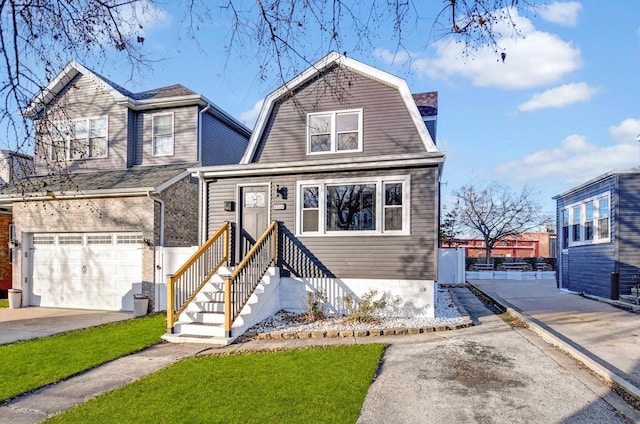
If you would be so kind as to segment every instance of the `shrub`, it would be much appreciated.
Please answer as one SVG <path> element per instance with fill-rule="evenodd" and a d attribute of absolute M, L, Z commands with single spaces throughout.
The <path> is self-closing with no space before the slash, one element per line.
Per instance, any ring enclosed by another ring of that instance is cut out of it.
<path fill-rule="evenodd" d="M 343 297 L 348 313 L 348 315 L 345 319 L 346 322 L 352 322 L 371 323 L 376 322 L 377 316 L 389 306 L 399 304 L 400 298 L 393 298 L 389 292 L 384 292 L 378 297 L 378 290 L 369 290 L 358 300 L 354 295 L 350 294 Z"/>
<path fill-rule="evenodd" d="M 306 312 L 304 316 L 307 322 L 321 320 L 326 318 L 326 302 L 327 298 L 325 293 L 321 291 L 316 290 L 306 293 Z"/>

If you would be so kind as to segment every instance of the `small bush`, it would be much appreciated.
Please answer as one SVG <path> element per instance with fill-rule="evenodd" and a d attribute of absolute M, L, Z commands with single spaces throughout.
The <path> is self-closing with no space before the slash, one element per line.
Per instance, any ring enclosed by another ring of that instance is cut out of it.
<path fill-rule="evenodd" d="M 325 319 L 326 317 L 326 303 L 327 297 L 325 293 L 321 291 L 316 290 L 306 293 L 306 312 L 304 315 L 305 321 L 310 322 Z"/>
<path fill-rule="evenodd" d="M 378 297 L 378 290 L 368 290 L 359 300 L 351 294 L 343 297 L 348 312 L 348 316 L 345 319 L 346 322 L 350 322 L 373 323 L 377 321 L 377 316 L 389 306 L 395 305 L 399 302 L 399 298 L 393 298 L 389 292 L 384 292 Z"/>

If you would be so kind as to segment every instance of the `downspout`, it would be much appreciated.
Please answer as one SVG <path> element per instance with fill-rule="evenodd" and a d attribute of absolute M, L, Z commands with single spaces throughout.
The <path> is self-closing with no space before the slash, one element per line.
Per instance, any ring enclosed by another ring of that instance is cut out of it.
<path fill-rule="evenodd" d="M 200 183 L 199 191 L 202 193 L 198 196 L 199 226 L 199 244 L 202 245 L 206 241 L 208 237 L 207 232 L 207 223 L 208 201 L 208 193 L 206 183 L 201 171 L 197 172 L 197 177 Z"/>
<path fill-rule="evenodd" d="M 160 237 L 159 244 L 160 246 L 164 246 L 164 234 L 165 230 L 164 226 L 165 214 L 165 205 L 163 200 L 156 195 L 152 195 L 152 191 L 148 191 L 147 193 L 147 197 L 159 203 L 161 208 L 160 211 Z"/>
<path fill-rule="evenodd" d="M 617 236 L 620 211 L 620 175 L 615 175 L 615 188 L 610 200 L 610 216 L 609 218 L 610 222 L 609 226 L 610 236 L 614 241 L 614 272 L 619 274 L 620 244 L 618 234 Z M 615 201 L 615 210 L 613 204 Z M 614 222 L 616 223 L 614 229 Z"/>
<path fill-rule="evenodd" d="M 198 138 L 197 143 L 198 141 L 198 146 L 197 161 L 200 162 L 202 161 L 202 117 L 204 113 L 208 111 L 211 107 L 211 104 L 207 103 L 207 106 L 204 108 L 199 112 L 198 123 L 198 134 L 197 136 Z"/>

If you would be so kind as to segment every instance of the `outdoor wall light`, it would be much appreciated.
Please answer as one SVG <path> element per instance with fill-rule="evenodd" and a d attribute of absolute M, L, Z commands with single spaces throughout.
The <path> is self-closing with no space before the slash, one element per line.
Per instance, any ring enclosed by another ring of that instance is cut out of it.
<path fill-rule="evenodd" d="M 278 185 L 276 185 L 276 195 L 277 197 L 281 197 L 284 200 L 286 200 L 288 196 L 288 191 L 287 187 L 281 187 Z"/>

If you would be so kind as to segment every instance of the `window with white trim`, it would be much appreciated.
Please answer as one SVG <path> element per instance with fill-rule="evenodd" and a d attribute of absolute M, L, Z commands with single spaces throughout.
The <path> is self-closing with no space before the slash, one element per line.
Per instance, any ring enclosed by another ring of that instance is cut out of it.
<path fill-rule="evenodd" d="M 563 249 L 564 249 L 568 248 L 569 244 L 569 235 L 570 217 L 569 210 L 565 209 L 562 213 L 562 233 Z"/>
<path fill-rule="evenodd" d="M 572 215 L 572 235 L 571 239 L 574 243 L 580 241 L 581 229 L 580 222 L 581 224 L 581 212 L 582 206 L 577 206 L 573 208 Z"/>
<path fill-rule="evenodd" d="M 108 151 L 108 136 L 107 132 L 108 126 L 106 115 L 101 117 L 95 117 L 76 119 L 67 122 L 61 121 L 57 121 L 53 123 L 51 132 L 52 140 L 52 148 L 49 156 L 54 160 L 58 161 L 67 160 L 79 160 L 91 158 L 102 158 L 107 157 Z"/>
<path fill-rule="evenodd" d="M 161 114 L 153 115 L 152 120 L 153 120 L 152 129 L 152 146 L 153 156 L 170 156 L 174 154 L 174 117 L 172 112 L 167 114 Z"/>
<path fill-rule="evenodd" d="M 362 109 L 315 113 L 307 114 L 307 154 L 314 154 L 350 152 L 362 151 L 362 140 L 363 136 L 362 131 Z"/>
<path fill-rule="evenodd" d="M 601 239 L 610 239 L 610 217 L 609 198 L 605 197 L 598 200 L 598 238 Z"/>
<path fill-rule="evenodd" d="M 608 193 L 605 195 L 594 196 L 579 203 L 573 204 L 562 210 L 562 244 L 563 250 L 571 246 L 610 242 L 610 198 Z"/>
<path fill-rule="evenodd" d="M 377 234 L 409 234 L 409 208 L 410 176 L 399 177 L 365 178 L 319 181 L 302 181 L 298 183 L 297 230 L 299 234 L 308 235 Z"/>
<path fill-rule="evenodd" d="M 585 212 L 584 235 L 584 240 L 587 241 L 593 240 L 593 236 L 594 236 L 593 232 L 594 224 L 593 220 L 594 216 L 594 201 L 589 202 L 585 203 Z"/>

